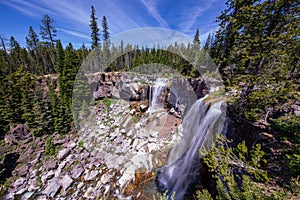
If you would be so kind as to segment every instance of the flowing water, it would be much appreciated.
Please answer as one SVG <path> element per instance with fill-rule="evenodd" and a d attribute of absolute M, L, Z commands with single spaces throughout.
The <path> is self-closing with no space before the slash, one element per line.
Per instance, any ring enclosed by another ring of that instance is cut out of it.
<path fill-rule="evenodd" d="M 164 108 L 164 104 L 167 90 L 168 79 L 160 78 L 158 78 L 154 83 L 154 84 L 150 89 L 150 105 L 149 110 L 150 112 L 154 112 L 162 110 Z"/>
<path fill-rule="evenodd" d="M 183 119 L 183 136 L 180 142 L 176 144 L 170 153 L 167 165 L 160 169 L 157 175 L 157 186 L 159 191 L 168 191 L 169 196 L 175 193 L 175 200 L 183 200 L 189 187 L 196 182 L 195 177 L 197 177 L 197 166 L 200 160 L 199 149 L 205 148 L 209 148 L 217 133 L 220 133 L 223 127 L 225 115 L 221 108 L 223 101 L 212 102 L 209 98 L 209 96 L 205 96 L 205 97 L 196 101 Z"/>

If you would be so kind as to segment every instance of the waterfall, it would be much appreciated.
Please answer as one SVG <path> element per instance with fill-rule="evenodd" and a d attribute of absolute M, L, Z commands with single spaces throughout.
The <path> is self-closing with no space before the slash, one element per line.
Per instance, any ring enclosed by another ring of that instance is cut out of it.
<path fill-rule="evenodd" d="M 168 191 L 169 196 L 175 192 L 175 200 L 183 200 L 189 187 L 196 182 L 195 177 L 197 177 L 197 167 L 199 167 L 200 158 L 199 149 L 205 148 L 209 148 L 217 133 L 221 132 L 224 123 L 225 113 L 221 111 L 222 101 L 213 102 L 208 95 L 196 101 L 183 119 L 183 136 L 180 142 L 176 144 L 170 153 L 169 157 L 168 164 L 159 170 L 157 174 L 157 186 L 159 191 Z"/>
<path fill-rule="evenodd" d="M 168 79 L 160 78 L 158 78 L 154 83 L 154 85 L 150 87 L 150 102 L 149 111 L 152 112 L 158 111 L 163 109 L 165 100 L 166 92 L 168 81 Z"/>

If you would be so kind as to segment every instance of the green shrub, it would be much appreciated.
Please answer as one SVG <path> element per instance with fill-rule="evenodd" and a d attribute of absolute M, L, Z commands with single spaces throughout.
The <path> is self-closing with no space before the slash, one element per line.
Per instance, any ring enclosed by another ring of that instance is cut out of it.
<path fill-rule="evenodd" d="M 52 138 L 50 137 L 46 139 L 45 152 L 47 155 L 53 155 L 51 156 L 55 155 L 55 147 L 52 143 Z"/>
<path fill-rule="evenodd" d="M 216 188 L 218 193 L 216 199 L 229 199 L 227 200 L 236 199 L 236 200 L 243 199 L 268 199 L 269 197 L 265 195 L 263 189 L 259 188 L 251 178 L 251 177 L 259 181 L 268 181 L 267 173 L 261 169 L 261 164 L 265 162 L 263 159 L 264 153 L 261 149 L 261 145 L 256 145 L 250 151 L 244 142 L 240 143 L 236 148 L 229 147 L 228 142 L 229 142 L 224 136 L 218 136 L 216 144 L 213 144 L 210 151 L 202 150 L 199 152 L 204 157 L 204 161 L 212 174 L 213 178 L 215 178 L 217 182 Z M 197 199 L 212 199 L 211 195 L 209 194 L 207 190 L 197 191 Z"/>
<path fill-rule="evenodd" d="M 300 176 L 300 167 L 299 169 L 300 163 L 300 147 L 295 147 L 295 149 L 287 151 L 285 155 L 286 155 L 287 160 L 287 164 L 289 171 L 290 174 L 294 176 Z"/>
<path fill-rule="evenodd" d="M 274 128 L 283 133 L 287 133 L 289 134 L 294 133 L 296 136 L 300 134 L 300 116 L 297 116 L 292 114 L 289 114 L 282 116 L 276 119 L 270 119 L 271 122 L 273 122 Z M 298 141 L 299 143 L 300 141 L 300 140 Z"/>
<path fill-rule="evenodd" d="M 106 107 L 110 107 L 111 103 L 112 105 L 111 99 L 110 99 L 106 97 L 102 100 L 103 103 Z"/>
<path fill-rule="evenodd" d="M 83 148 L 84 146 L 83 141 L 79 141 L 78 144 L 78 148 Z"/>

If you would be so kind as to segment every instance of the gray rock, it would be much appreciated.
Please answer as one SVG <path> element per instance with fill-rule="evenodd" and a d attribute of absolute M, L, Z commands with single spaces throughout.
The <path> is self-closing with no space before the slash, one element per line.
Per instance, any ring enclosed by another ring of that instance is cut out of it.
<path fill-rule="evenodd" d="M 72 149 L 73 149 L 78 145 L 73 141 L 72 141 L 67 144 L 67 148 Z"/>
<path fill-rule="evenodd" d="M 19 178 L 13 183 L 13 187 L 16 188 L 17 188 L 25 184 L 26 180 L 25 178 Z"/>
<path fill-rule="evenodd" d="M 33 196 L 34 192 L 29 192 L 31 191 L 27 192 L 21 196 L 21 199 L 23 200 L 27 200 L 31 198 Z"/>
<path fill-rule="evenodd" d="M 94 198 L 93 195 L 93 188 L 91 187 L 89 187 L 86 191 L 83 197 L 87 199 L 93 199 Z"/>
<path fill-rule="evenodd" d="M 84 184 L 85 183 L 81 182 L 77 185 L 77 189 L 81 189 L 84 185 Z"/>
<path fill-rule="evenodd" d="M 71 173 L 71 177 L 75 179 L 79 178 L 84 171 L 84 170 L 81 164 L 79 164 L 77 165 L 73 168 Z"/>
<path fill-rule="evenodd" d="M 17 169 L 17 172 L 19 176 L 26 176 L 28 172 L 29 168 L 28 165 L 24 164 L 26 165 L 24 165 L 21 167 Z"/>
<path fill-rule="evenodd" d="M 47 171 L 55 169 L 59 166 L 58 165 L 56 160 L 48 160 L 45 164 L 44 166 L 45 170 L 49 170 Z"/>
<path fill-rule="evenodd" d="M 86 181 L 90 181 L 95 180 L 99 173 L 98 170 L 92 170 L 94 171 L 87 172 L 85 176 L 84 177 L 85 182 Z"/>
<path fill-rule="evenodd" d="M 30 192 L 38 190 L 40 188 L 39 185 L 38 181 L 34 179 L 34 180 L 31 181 L 29 185 L 28 190 Z"/>
<path fill-rule="evenodd" d="M 70 187 L 73 182 L 73 180 L 69 175 L 65 175 L 59 182 L 61 186 L 62 186 L 65 191 Z"/>
<path fill-rule="evenodd" d="M 23 188 L 19 190 L 16 192 L 16 195 L 20 195 L 24 194 L 27 190 L 26 188 Z"/>
<path fill-rule="evenodd" d="M 174 114 L 176 112 L 174 108 L 171 108 L 169 112 L 170 114 Z"/>
<path fill-rule="evenodd" d="M 140 109 L 142 112 L 146 112 L 146 111 L 148 107 L 147 105 L 142 104 L 140 105 Z"/>
<path fill-rule="evenodd" d="M 90 155 L 90 153 L 85 150 L 81 155 L 81 158 L 82 160 L 88 158 Z"/>
<path fill-rule="evenodd" d="M 131 130 L 129 130 L 126 135 L 128 136 L 126 137 L 131 137 L 133 135 L 133 131 Z"/>
<path fill-rule="evenodd" d="M 59 161 L 63 160 L 69 155 L 70 151 L 69 149 L 64 149 L 60 150 L 57 156 L 57 159 L 61 160 Z"/>
<path fill-rule="evenodd" d="M 94 170 L 89 172 L 84 176 L 84 180 L 88 181 L 92 181 L 96 179 L 99 174 L 99 171 L 98 170 Z"/>
<path fill-rule="evenodd" d="M 119 144 L 123 142 L 124 138 L 124 136 L 123 135 L 119 135 L 115 140 L 114 144 L 115 142 L 115 144 Z"/>
<path fill-rule="evenodd" d="M 46 187 L 42 193 L 43 194 L 53 198 L 58 192 L 61 188 L 61 185 L 59 183 L 59 179 L 55 178 L 46 186 Z"/>
<path fill-rule="evenodd" d="M 50 179 L 54 177 L 55 174 L 53 170 L 50 171 L 41 177 L 43 183 L 45 183 L 45 181 Z"/>
<path fill-rule="evenodd" d="M 158 149 L 158 147 L 155 143 L 151 143 L 147 145 L 148 151 L 150 153 L 152 153 Z"/>
<path fill-rule="evenodd" d="M 121 129 L 120 132 L 121 134 L 125 134 L 126 133 L 126 129 Z"/>
<path fill-rule="evenodd" d="M 135 108 L 134 110 L 133 108 L 129 113 L 132 115 L 134 115 L 136 112 Z"/>
<path fill-rule="evenodd" d="M 112 177 L 112 175 L 108 173 L 104 173 L 106 174 L 103 174 L 100 180 L 102 184 L 107 184 L 110 180 Z"/>

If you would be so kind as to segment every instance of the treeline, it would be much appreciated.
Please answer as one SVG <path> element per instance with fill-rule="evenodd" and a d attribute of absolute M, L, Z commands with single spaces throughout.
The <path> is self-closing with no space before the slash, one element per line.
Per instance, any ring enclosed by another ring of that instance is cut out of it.
<path fill-rule="evenodd" d="M 151 48 L 128 44 L 125 46 L 123 41 L 117 46 L 111 43 L 108 22 L 104 15 L 102 19 L 102 31 L 101 37 L 95 10 L 92 5 L 90 18 L 91 38 L 91 45 L 88 49 L 84 44 L 76 50 L 70 42 L 65 48 L 58 38 L 54 19 L 47 15 L 44 16 L 41 22 L 39 35 L 30 25 L 26 41 L 26 47 L 22 47 L 19 43 L 12 35 L 9 40 L 0 35 L 0 96 L 0 139 L 9 131 L 9 129 L 21 123 L 26 123 L 34 135 L 50 134 L 54 132 L 63 133 L 67 133 L 74 129 L 73 113 L 76 119 L 80 118 L 79 113 L 82 109 L 86 111 L 90 102 L 75 102 L 76 106 L 75 112 L 72 113 L 72 96 L 74 83 L 77 75 L 82 80 L 78 81 L 75 89 L 90 90 L 86 87 L 87 79 L 84 73 L 104 71 L 114 71 L 131 70 L 136 67 L 144 64 L 159 63 L 169 66 L 184 75 L 194 77 L 200 74 L 191 64 L 204 65 L 209 63 L 206 61 L 201 63 L 200 60 L 204 60 L 209 57 L 206 52 L 210 47 L 211 43 L 211 39 L 201 48 L 199 37 L 199 30 L 196 31 L 193 43 L 186 45 L 176 43 L 167 47 L 162 48 L 158 45 Z M 90 69 L 78 72 L 83 62 Z M 78 94 L 87 95 L 91 95 L 92 91 L 77 92 Z M 91 57 L 95 55 L 95 59 Z M 84 99 L 87 97 L 79 97 Z"/>

